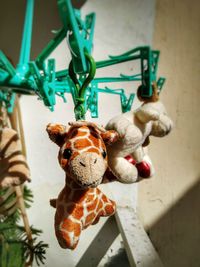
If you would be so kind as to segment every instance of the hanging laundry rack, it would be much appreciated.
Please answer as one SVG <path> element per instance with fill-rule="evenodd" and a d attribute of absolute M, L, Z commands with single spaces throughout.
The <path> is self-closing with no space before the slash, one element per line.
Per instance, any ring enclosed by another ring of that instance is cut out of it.
<path fill-rule="evenodd" d="M 0 101 L 6 103 L 7 109 L 10 114 L 13 110 L 16 93 L 20 94 L 37 95 L 49 109 L 53 111 L 56 104 L 56 96 L 61 97 L 66 103 L 66 94 L 71 92 L 76 110 L 79 102 L 75 86 L 69 74 L 69 68 L 61 71 L 56 71 L 56 60 L 53 58 L 47 59 L 51 54 L 65 38 L 68 43 L 72 59 L 73 69 L 78 78 L 80 85 L 84 83 L 86 76 L 89 72 L 89 60 L 92 50 L 96 14 L 92 13 L 87 15 L 83 21 L 80 10 L 74 9 L 71 4 L 71 0 L 58 0 L 57 5 L 63 27 L 55 33 L 54 37 L 34 60 L 30 60 L 31 46 L 32 29 L 34 9 L 34 0 L 27 0 L 27 4 L 24 25 L 19 61 L 15 69 L 13 65 L 2 51 L 0 51 Z M 84 100 L 82 104 L 83 119 L 87 109 L 91 112 L 91 117 L 98 117 L 98 99 L 99 93 L 115 94 L 120 96 L 122 112 L 130 111 L 135 97 L 135 91 L 128 95 L 124 89 L 114 89 L 100 86 L 107 82 L 112 83 L 140 81 L 142 89 L 142 95 L 148 97 L 152 96 L 152 83 L 156 81 L 160 90 L 161 90 L 166 78 L 156 78 L 159 58 L 159 50 L 153 50 L 148 46 L 137 47 L 127 52 L 117 56 L 109 56 L 109 59 L 96 62 L 96 68 L 103 68 L 129 61 L 140 60 L 140 73 L 129 75 L 120 74 L 116 77 L 101 77 L 90 80 L 85 89 Z"/>

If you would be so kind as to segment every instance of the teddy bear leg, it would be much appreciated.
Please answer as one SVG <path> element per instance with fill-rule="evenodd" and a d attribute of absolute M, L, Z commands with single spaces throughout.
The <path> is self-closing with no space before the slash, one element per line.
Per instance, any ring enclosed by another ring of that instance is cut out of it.
<path fill-rule="evenodd" d="M 140 145 L 134 152 L 130 154 L 136 162 L 135 165 L 138 171 L 139 180 L 141 180 L 143 178 L 149 178 L 153 176 L 155 172 L 152 162 L 148 154 L 147 153 L 147 149 L 145 149 L 141 146 Z"/>
<path fill-rule="evenodd" d="M 138 170 L 139 179 L 141 180 L 143 178 L 148 178 L 152 177 L 155 173 L 155 170 L 151 160 L 149 156 L 146 154 L 143 158 L 142 162 L 136 163 L 136 167 Z"/>
<path fill-rule="evenodd" d="M 138 172 L 137 168 L 126 160 L 125 158 L 121 157 L 117 157 L 109 160 L 109 166 L 113 173 L 117 178 L 120 182 L 125 183 L 135 183 L 138 177 Z"/>

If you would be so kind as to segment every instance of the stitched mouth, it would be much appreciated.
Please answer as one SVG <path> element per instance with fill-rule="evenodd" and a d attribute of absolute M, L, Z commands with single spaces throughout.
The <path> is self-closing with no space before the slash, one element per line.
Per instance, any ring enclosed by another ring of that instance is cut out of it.
<path fill-rule="evenodd" d="M 101 183 L 102 179 L 103 178 L 96 180 L 90 183 L 88 182 L 89 183 L 85 182 L 81 182 L 80 180 L 78 181 L 76 181 L 81 187 L 86 188 L 95 188 L 96 187 Z"/>

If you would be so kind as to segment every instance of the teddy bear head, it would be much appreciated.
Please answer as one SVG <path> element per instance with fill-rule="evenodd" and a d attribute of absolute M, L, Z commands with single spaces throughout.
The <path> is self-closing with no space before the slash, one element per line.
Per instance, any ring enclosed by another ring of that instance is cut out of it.
<path fill-rule="evenodd" d="M 162 137 L 170 133 L 173 127 L 173 123 L 169 116 L 168 115 L 166 110 L 162 102 L 160 101 L 156 101 L 158 102 L 152 102 L 143 104 L 135 113 L 135 115 L 141 123 L 145 124 L 150 123 L 151 125 L 151 130 L 150 135 L 158 137 Z"/>

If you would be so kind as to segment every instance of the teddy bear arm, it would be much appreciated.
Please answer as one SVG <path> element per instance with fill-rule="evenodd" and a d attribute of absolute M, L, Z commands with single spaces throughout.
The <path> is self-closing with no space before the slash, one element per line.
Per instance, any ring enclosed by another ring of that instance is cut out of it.
<path fill-rule="evenodd" d="M 117 131 L 120 137 L 123 138 L 125 136 L 126 132 L 126 131 L 128 127 L 131 123 L 129 120 L 122 116 L 118 116 L 110 120 L 106 126 L 106 129 L 109 130 L 113 130 Z"/>
<path fill-rule="evenodd" d="M 121 157 L 117 157 L 115 158 L 111 158 L 113 159 L 109 161 L 109 166 L 112 171 L 114 175 L 120 182 L 128 184 L 136 182 L 138 177 L 138 172 L 136 167 L 132 164 L 128 162 L 125 158 Z"/>

